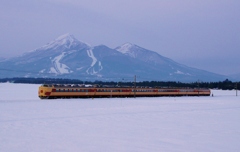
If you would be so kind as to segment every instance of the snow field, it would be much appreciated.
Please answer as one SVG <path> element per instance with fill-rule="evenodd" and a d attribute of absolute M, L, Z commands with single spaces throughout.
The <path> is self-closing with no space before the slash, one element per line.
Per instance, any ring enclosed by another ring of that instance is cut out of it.
<path fill-rule="evenodd" d="M 91 99 L 68 99 L 46 100 L 40 100 L 37 95 L 39 85 L 27 84 L 22 84 L 0 83 L 0 151 L 8 152 L 12 151 L 25 152 L 35 151 L 40 152 L 44 151 L 49 152 L 62 151 L 66 152 L 81 151 L 98 151 L 102 152 L 111 151 L 124 152 L 129 151 L 134 152 L 145 151 L 149 152 L 170 151 L 184 152 L 189 151 L 210 152 L 215 151 L 222 152 L 227 151 L 236 152 L 240 150 L 240 97 L 236 95 L 236 91 L 211 90 L 215 97 L 165 97 L 143 98 L 113 98 Z"/>

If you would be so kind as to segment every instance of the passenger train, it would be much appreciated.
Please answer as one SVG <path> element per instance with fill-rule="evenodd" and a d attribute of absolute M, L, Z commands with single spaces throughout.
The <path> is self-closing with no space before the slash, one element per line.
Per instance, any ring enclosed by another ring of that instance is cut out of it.
<path fill-rule="evenodd" d="M 107 86 L 101 87 L 97 86 L 75 85 L 48 85 L 44 84 L 39 87 L 38 94 L 39 98 L 44 99 L 68 98 L 99 98 L 120 97 L 148 97 L 169 96 L 210 96 L 211 93 L 209 89 L 205 89 L 177 88 L 162 88 L 140 87 L 113 87 Z"/>

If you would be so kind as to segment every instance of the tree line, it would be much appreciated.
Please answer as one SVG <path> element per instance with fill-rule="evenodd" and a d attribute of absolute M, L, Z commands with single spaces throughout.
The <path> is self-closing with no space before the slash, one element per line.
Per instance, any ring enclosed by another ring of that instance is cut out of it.
<path fill-rule="evenodd" d="M 8 82 L 13 83 L 18 83 L 39 84 L 85 84 L 96 85 L 96 84 L 101 86 L 102 85 L 121 87 L 122 86 L 132 86 L 151 87 L 155 87 L 176 88 L 201 88 L 218 89 L 227 90 L 240 89 L 240 82 L 233 82 L 227 79 L 223 81 L 215 82 L 197 82 L 199 81 L 189 83 L 170 81 L 147 81 L 135 82 L 125 82 L 117 81 L 119 82 L 111 81 L 107 82 L 103 81 L 84 81 L 75 79 L 71 79 L 51 78 L 2 78 L 1 80 L 0 78 L 0 83 L 4 83 Z"/>

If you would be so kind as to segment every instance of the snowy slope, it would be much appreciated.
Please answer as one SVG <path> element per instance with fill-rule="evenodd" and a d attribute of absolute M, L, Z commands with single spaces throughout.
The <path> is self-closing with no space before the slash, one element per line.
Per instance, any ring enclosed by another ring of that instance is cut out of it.
<path fill-rule="evenodd" d="M 231 91 L 211 90 L 215 97 L 165 97 L 143 98 L 113 98 L 91 99 L 71 99 L 41 100 L 37 97 L 38 85 L 24 84 L 15 84 L 5 83 L 0 85 L 0 91 L 2 95 L 0 99 L 0 151 L 37 152 L 47 151 L 49 152 L 62 151 L 66 152 L 79 151 L 96 151 L 103 152 L 107 151 L 126 152 L 138 151 L 143 152 L 175 151 L 182 152 L 190 151 L 199 152 L 224 152 L 228 151 L 235 152 L 239 151 L 240 147 L 239 141 L 240 139 L 240 97 L 235 97 L 235 91 Z"/>
<path fill-rule="evenodd" d="M 156 72 L 152 74 L 154 75 L 155 74 L 163 77 L 162 79 L 163 81 L 167 81 L 171 80 L 172 81 L 180 81 L 178 80 L 185 81 L 195 81 L 199 80 L 204 81 L 214 81 L 224 79 L 224 76 L 223 76 L 206 71 L 193 68 L 180 64 L 168 58 L 164 57 L 157 53 L 156 52 L 145 49 L 134 44 L 128 43 L 123 44 L 123 45 L 116 48 L 118 51 L 125 55 L 141 61 L 146 64 L 149 65 L 150 68 L 155 69 Z"/>
<path fill-rule="evenodd" d="M 153 51 L 148 50 L 133 44 L 127 43 L 114 49 L 112 49 L 104 45 L 94 46 L 94 47 L 78 40 L 72 34 L 66 34 L 59 37 L 53 41 L 39 48 L 26 53 L 20 56 L 1 61 L 0 62 L 0 69 L 7 69 L 5 70 L 0 70 L 0 78 L 11 77 L 45 77 L 64 78 L 88 80 L 118 81 L 124 79 L 133 80 L 134 75 L 137 75 L 139 81 L 150 81 L 154 80 L 163 81 L 175 81 L 194 82 L 199 80 L 202 81 L 223 81 L 228 77 L 201 70 L 195 69 L 175 62 L 168 58 L 164 57 Z"/>
<path fill-rule="evenodd" d="M 229 75 L 229 77 L 233 79 L 233 80 L 240 81 L 240 73 L 236 73 L 236 74 Z"/>

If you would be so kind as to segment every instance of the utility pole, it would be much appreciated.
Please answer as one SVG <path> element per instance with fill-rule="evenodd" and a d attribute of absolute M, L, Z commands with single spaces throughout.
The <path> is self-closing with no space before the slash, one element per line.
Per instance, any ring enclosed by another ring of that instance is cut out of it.
<path fill-rule="evenodd" d="M 199 95 L 199 79 L 198 81 L 198 97 Z"/>
<path fill-rule="evenodd" d="M 136 98 L 136 74 L 134 77 L 134 98 Z"/>
<path fill-rule="evenodd" d="M 237 91 L 238 91 L 237 82 L 236 83 L 236 96 L 238 96 Z"/>

